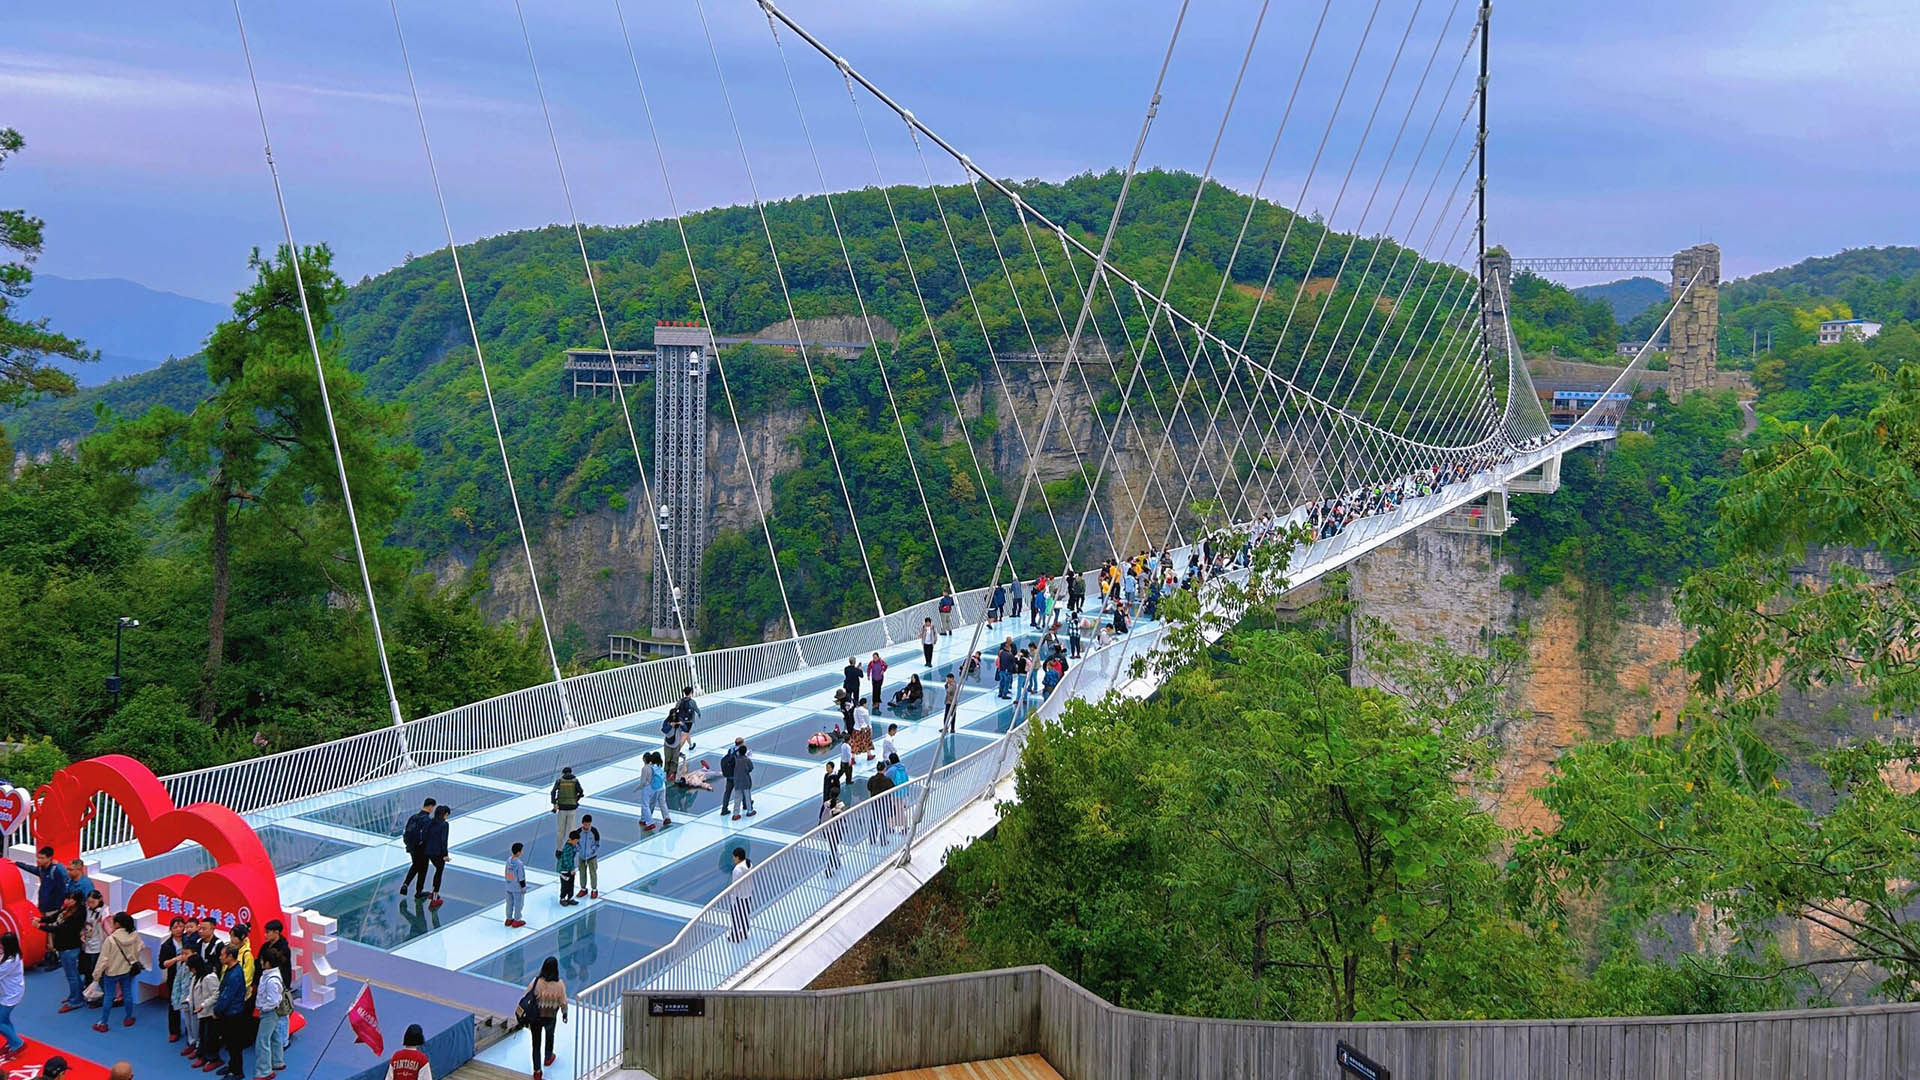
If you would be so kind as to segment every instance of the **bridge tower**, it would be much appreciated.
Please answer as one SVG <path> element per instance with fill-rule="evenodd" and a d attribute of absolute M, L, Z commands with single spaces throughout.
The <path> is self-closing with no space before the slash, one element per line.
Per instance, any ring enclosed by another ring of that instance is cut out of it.
<path fill-rule="evenodd" d="M 1485 252 L 1480 285 L 1480 297 L 1489 363 L 1500 363 L 1506 354 L 1508 327 L 1508 315 L 1506 297 L 1510 289 L 1513 263 L 1511 255 L 1502 247 L 1495 247 Z"/>
<path fill-rule="evenodd" d="M 699 570 L 707 539 L 707 501 L 705 485 L 708 362 L 715 344 L 709 327 L 661 323 L 655 329 L 655 364 L 654 492 L 661 542 L 656 549 L 651 583 L 651 624 L 654 638 L 678 639 L 681 631 L 674 613 L 675 591 L 689 628 L 693 628 L 700 603 Z"/>
<path fill-rule="evenodd" d="M 1671 295 L 1678 299 L 1692 281 L 1692 288 L 1674 310 L 1669 326 L 1669 397 L 1676 401 L 1689 392 L 1711 389 L 1715 379 L 1718 345 L 1720 267 L 1720 249 L 1710 242 L 1689 248 L 1673 255 Z"/>

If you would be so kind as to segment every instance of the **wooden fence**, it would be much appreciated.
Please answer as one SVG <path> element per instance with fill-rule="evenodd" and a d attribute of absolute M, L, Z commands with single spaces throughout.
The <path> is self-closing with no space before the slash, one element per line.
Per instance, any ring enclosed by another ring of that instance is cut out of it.
<path fill-rule="evenodd" d="M 1920 1080 L 1920 1004 L 1745 1014 L 1560 1020 L 1353 1024 L 1293 1024 L 1177 1017 L 1115 1008 L 1047 967 L 1029 967 L 829 991 L 709 993 L 699 998 L 660 999 L 633 992 L 624 998 L 625 1064 L 666 1080 L 829 1080 L 1038 1052 L 1068 1080 L 1260 1078 L 1264 1080 L 1335 1080 L 1335 1042 L 1344 1041 L 1389 1069 L 1398 1080 Z M 653 1015 L 667 1007 L 700 1015 Z"/>

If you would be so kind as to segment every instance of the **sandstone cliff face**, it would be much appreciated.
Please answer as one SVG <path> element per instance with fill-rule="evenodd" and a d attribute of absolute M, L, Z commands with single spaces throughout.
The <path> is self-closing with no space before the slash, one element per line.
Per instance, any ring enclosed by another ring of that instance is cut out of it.
<path fill-rule="evenodd" d="M 1093 399 L 1112 389 L 1108 376 L 1089 368 L 1085 383 L 1074 373 L 1058 385 L 1063 414 L 1057 416 L 1035 473 L 1043 484 L 1073 476 L 1080 462 L 1093 471 L 1106 440 L 1100 423 L 1119 427 L 1115 450 L 1104 471 L 1101 500 L 1085 528 L 1079 550 L 1083 559 L 1103 557 L 1108 552 L 1107 526 L 1125 550 L 1158 543 L 1167 535 L 1167 504 L 1215 497 L 1209 471 L 1196 470 L 1191 495 L 1181 501 L 1179 474 L 1164 488 L 1142 482 L 1154 460 L 1163 476 L 1192 463 L 1197 440 L 1180 424 L 1169 443 L 1151 412 L 1130 420 L 1097 413 Z M 585 656 L 600 655 L 610 634 L 647 626 L 653 539 L 649 524 L 637 511 L 645 502 L 637 485 L 627 492 L 627 509 L 606 508 L 551 522 L 534 542 L 548 616 L 556 638 L 569 636 Z M 772 509 L 772 479 L 802 464 L 797 437 L 816 415 L 810 406 L 770 411 L 745 420 L 737 434 L 725 407 L 710 410 L 707 478 L 712 528 L 744 530 L 758 546 L 761 508 Z M 1004 385 L 992 376 L 960 393 L 962 408 L 970 421 L 981 416 L 984 396 L 998 417 L 998 428 L 986 442 L 975 444 L 983 467 L 995 471 L 1009 492 L 1018 489 L 1028 458 L 1009 409 L 1018 411 L 1027 442 L 1036 439 L 1057 366 L 1009 363 Z M 533 624 L 537 613 L 524 561 L 515 545 L 496 557 L 482 602 L 489 615 Z M 443 581 L 456 579 L 472 569 L 472 555 L 454 552 L 431 564 Z M 818 336 L 864 328 L 807 320 L 806 333 Z M 1059 527 L 1070 539 L 1080 517 L 1078 509 L 1060 514 Z M 1030 498 L 1029 516 L 1045 517 L 1038 495 Z M 958 442 L 958 427 L 949 419 L 945 440 Z M 1240 494 L 1228 475 L 1225 493 L 1230 502 Z M 792 331 L 789 324 L 767 328 L 762 335 Z M 1072 447 L 1096 448 L 1077 460 Z M 1219 458 L 1217 439 L 1208 456 Z"/>
<path fill-rule="evenodd" d="M 1570 747 L 1598 738 L 1671 731 L 1686 696 L 1687 679 L 1679 661 L 1690 640 L 1666 592 L 1619 601 L 1571 581 L 1535 597 L 1500 587 L 1501 577 L 1514 569 L 1499 559 L 1495 540 L 1428 529 L 1402 538 L 1353 564 L 1353 593 L 1361 611 L 1386 623 L 1407 638 L 1442 641 L 1461 651 L 1485 649 L 1486 633 L 1505 634 L 1524 628 L 1529 652 L 1529 669 L 1517 675 L 1512 689 L 1522 720 L 1500 734 L 1505 750 L 1495 794 L 1497 816 L 1505 826 L 1525 828 L 1550 825 L 1551 818 L 1531 793 L 1545 781 L 1556 758 Z M 1845 739 L 1888 732 L 1894 726 L 1840 691 L 1786 692 L 1769 734 L 1791 759 L 1786 778 L 1796 785 L 1815 781 L 1812 753 Z M 1875 573 L 1887 570 L 1878 556 L 1853 553 L 1816 555 L 1806 570 L 1822 574 L 1828 562 L 1842 557 Z M 1364 657 L 1355 677 L 1365 678 Z"/>

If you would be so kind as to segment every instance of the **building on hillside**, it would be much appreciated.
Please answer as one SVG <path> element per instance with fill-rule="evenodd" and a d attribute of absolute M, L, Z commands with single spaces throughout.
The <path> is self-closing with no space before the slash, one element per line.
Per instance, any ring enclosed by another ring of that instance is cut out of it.
<path fill-rule="evenodd" d="M 1597 402 L 1602 403 L 1595 414 L 1595 424 L 1604 427 L 1616 427 L 1633 394 L 1625 390 L 1611 390 L 1611 382 L 1559 381 L 1552 384 L 1539 386 L 1537 390 L 1553 431 L 1565 431 L 1572 427 Z"/>
<path fill-rule="evenodd" d="M 1618 355 L 1631 358 L 1635 356 L 1649 344 L 1645 339 L 1637 341 L 1622 341 L 1617 344 L 1616 351 Z"/>
<path fill-rule="evenodd" d="M 1855 318 L 1822 321 L 1818 333 L 1818 344 L 1824 346 L 1838 344 L 1845 340 L 1864 341 L 1878 336 L 1883 327 L 1883 323 L 1864 319 Z"/>

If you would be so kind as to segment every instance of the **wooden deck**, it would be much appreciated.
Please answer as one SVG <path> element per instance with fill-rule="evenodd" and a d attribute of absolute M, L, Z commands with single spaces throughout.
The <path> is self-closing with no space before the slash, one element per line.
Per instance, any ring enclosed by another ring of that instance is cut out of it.
<path fill-rule="evenodd" d="M 1062 1080 L 1059 1073 L 1053 1069 L 1041 1055 L 1030 1054 L 1019 1056 L 853 1078 L 849 1080 Z"/>

